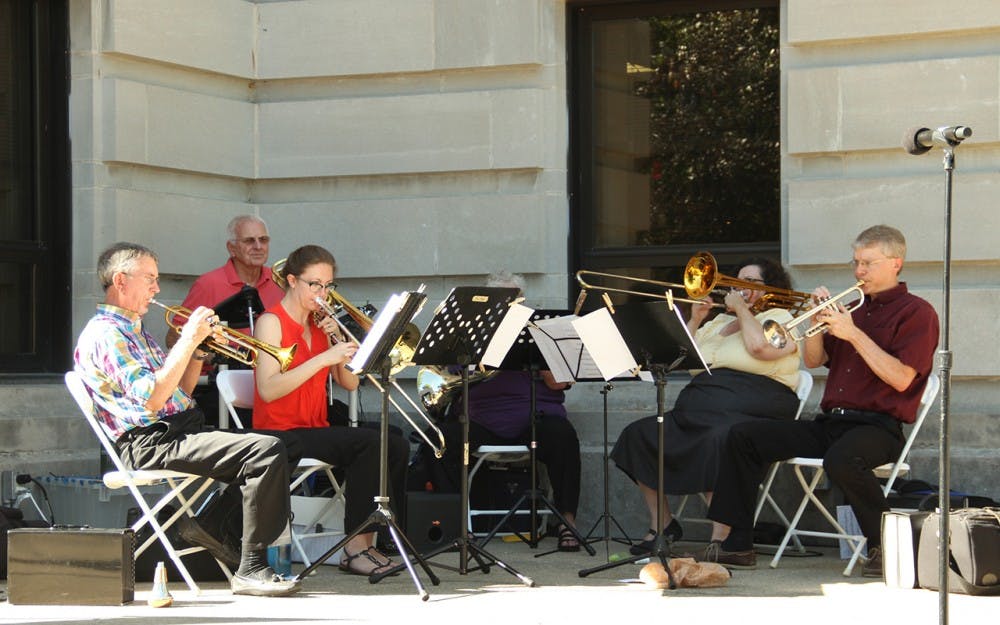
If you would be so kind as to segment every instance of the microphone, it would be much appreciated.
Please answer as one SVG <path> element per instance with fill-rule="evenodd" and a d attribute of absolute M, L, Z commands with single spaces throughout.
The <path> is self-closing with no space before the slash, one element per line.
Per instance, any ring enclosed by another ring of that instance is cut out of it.
<path fill-rule="evenodd" d="M 904 135 L 902 144 L 904 149 L 911 155 L 920 155 L 925 153 L 935 146 L 948 147 L 956 147 L 963 140 L 972 135 L 972 129 L 966 126 L 952 126 L 948 127 L 941 127 L 933 130 L 922 127 L 915 127 L 908 129 Z"/>

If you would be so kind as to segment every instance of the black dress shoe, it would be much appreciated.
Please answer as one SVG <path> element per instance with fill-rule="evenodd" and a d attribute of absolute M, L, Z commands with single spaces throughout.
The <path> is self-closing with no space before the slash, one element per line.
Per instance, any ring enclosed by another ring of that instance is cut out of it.
<path fill-rule="evenodd" d="M 672 519 L 668 525 L 663 531 L 664 538 L 668 544 L 680 540 L 683 534 L 682 528 L 676 519 Z M 632 545 L 629 550 L 632 555 L 640 555 L 652 552 L 655 546 L 655 539 L 640 541 Z M 648 533 L 655 534 L 654 530 L 650 529 Z"/>
<path fill-rule="evenodd" d="M 195 518 L 183 515 L 175 523 L 179 536 L 189 544 L 202 547 L 233 570 L 240 565 L 240 554 L 229 545 L 225 544 L 200 526 Z"/>

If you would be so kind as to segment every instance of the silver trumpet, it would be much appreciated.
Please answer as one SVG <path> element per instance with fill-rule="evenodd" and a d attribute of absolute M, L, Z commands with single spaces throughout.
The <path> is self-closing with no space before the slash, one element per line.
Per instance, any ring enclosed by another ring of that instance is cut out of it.
<path fill-rule="evenodd" d="M 821 312 L 837 305 L 844 305 L 846 312 L 851 312 L 860 306 L 864 301 L 865 296 L 861 288 L 865 282 L 859 280 L 855 285 L 844 291 L 823 301 L 818 305 L 783 325 L 772 319 L 766 320 L 763 324 L 764 335 L 770 344 L 779 349 L 785 347 L 789 338 L 796 342 L 800 341 L 826 331 L 828 324 L 824 322 L 817 322 L 810 325 L 805 324 Z M 850 298 L 856 294 L 856 299 Z"/>
<path fill-rule="evenodd" d="M 403 407 L 396 401 L 391 393 L 386 391 L 377 378 L 369 373 L 365 373 L 367 380 L 373 384 L 381 393 L 385 394 L 389 402 L 396 410 L 404 418 L 432 449 L 436 458 L 442 458 L 446 447 L 445 440 L 442 432 L 433 421 L 421 408 L 399 385 L 394 377 L 389 378 L 390 383 L 428 425 L 433 429 L 437 436 L 438 443 L 433 442 L 424 430 L 420 428 Z M 349 340 L 359 345 L 360 343 L 340 320 L 337 315 L 337 310 L 323 298 L 317 297 L 313 299 L 325 314 L 335 321 Z M 331 333 L 330 338 L 334 343 L 339 342 L 340 338 Z"/>

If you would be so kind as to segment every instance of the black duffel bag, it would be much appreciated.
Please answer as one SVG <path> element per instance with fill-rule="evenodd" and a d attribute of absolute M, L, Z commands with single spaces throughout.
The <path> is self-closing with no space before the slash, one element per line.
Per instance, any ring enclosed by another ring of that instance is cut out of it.
<path fill-rule="evenodd" d="M 949 528 L 951 536 L 948 558 L 949 564 L 948 591 L 973 595 L 1000 595 L 1000 508 L 967 508 L 950 511 Z M 927 516 L 922 528 L 918 554 L 918 577 L 921 588 L 939 591 L 939 547 L 940 513 L 934 512 Z"/>

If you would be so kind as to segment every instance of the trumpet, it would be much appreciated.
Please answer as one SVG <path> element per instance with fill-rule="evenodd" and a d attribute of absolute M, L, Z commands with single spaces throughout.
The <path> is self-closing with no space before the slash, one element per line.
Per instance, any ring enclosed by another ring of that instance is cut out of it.
<path fill-rule="evenodd" d="M 837 305 L 844 305 L 846 312 L 851 312 L 859 307 L 864 301 L 865 296 L 861 288 L 865 281 L 858 280 L 855 285 L 840 293 L 825 300 L 812 309 L 783 325 L 772 319 L 767 320 L 762 324 L 765 337 L 772 346 L 781 349 L 786 345 L 789 337 L 796 343 L 825 331 L 829 325 L 825 322 L 819 322 L 806 326 L 806 322 L 821 312 Z M 857 299 L 849 299 L 856 293 Z"/>
<path fill-rule="evenodd" d="M 279 363 L 281 372 L 286 371 L 290 365 L 295 353 L 297 345 L 284 348 L 274 346 L 242 333 L 214 322 L 213 327 L 220 329 L 225 338 L 220 340 L 215 334 L 209 336 L 205 342 L 205 347 L 219 354 L 251 367 L 256 367 L 260 352 L 264 352 L 274 358 Z M 168 306 L 152 298 L 149 302 L 164 309 L 166 323 L 170 328 L 179 333 L 183 324 L 176 321 L 177 317 L 190 318 L 192 311 L 182 306 Z"/>
<path fill-rule="evenodd" d="M 442 458 L 445 450 L 445 440 L 442 432 L 435 424 L 398 384 L 394 378 L 390 378 L 390 382 L 435 432 L 438 438 L 437 444 L 429 438 L 427 434 L 411 419 L 409 415 L 384 388 L 373 375 L 366 373 L 366 378 L 382 393 L 386 396 L 389 402 L 410 424 L 431 448 L 436 458 Z M 336 309 L 323 298 L 317 297 L 313 300 L 320 306 L 320 310 L 335 321 L 350 341 L 360 344 L 343 322 L 338 318 Z M 331 341 L 338 342 L 339 338 L 331 334 Z"/>

